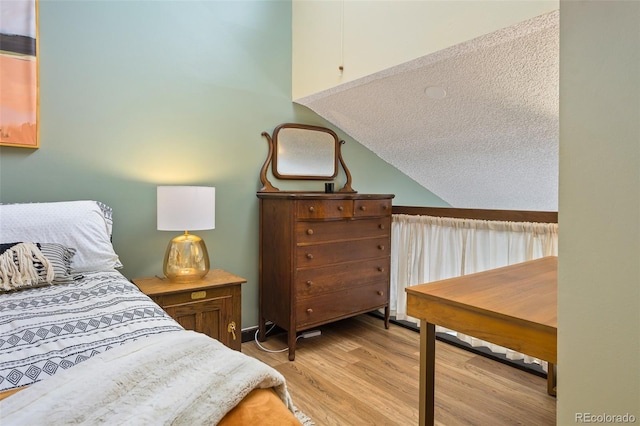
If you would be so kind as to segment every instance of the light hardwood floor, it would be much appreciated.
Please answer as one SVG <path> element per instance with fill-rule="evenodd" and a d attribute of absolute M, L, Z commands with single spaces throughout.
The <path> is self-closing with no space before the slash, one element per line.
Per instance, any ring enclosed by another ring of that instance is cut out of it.
<path fill-rule="evenodd" d="M 255 357 L 274 367 L 285 376 L 295 405 L 314 420 L 317 426 L 396 425 L 416 425 L 418 421 L 419 334 L 393 324 L 385 331 L 382 320 L 369 315 L 361 315 L 356 317 L 320 327 L 321 336 L 298 340 L 295 362 L 288 361 L 286 352 L 274 354 L 263 351 L 252 341 L 242 344 L 242 352 Z M 555 425 L 556 398 L 547 395 L 545 379 L 438 341 L 436 345 L 436 424 L 449 426 L 458 425 Z M 285 334 L 269 337 L 262 345 L 270 349 L 286 348 Z"/>

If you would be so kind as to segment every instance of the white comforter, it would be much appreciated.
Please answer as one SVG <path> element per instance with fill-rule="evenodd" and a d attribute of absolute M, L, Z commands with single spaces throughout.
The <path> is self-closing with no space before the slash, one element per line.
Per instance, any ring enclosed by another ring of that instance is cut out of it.
<path fill-rule="evenodd" d="M 274 369 L 255 359 L 227 348 L 217 341 L 202 334 L 190 331 L 175 331 L 147 337 L 112 349 L 96 356 L 70 369 L 33 385 L 0 402 L 0 422 L 3 426 L 14 425 L 55 425 L 107 423 L 117 425 L 157 425 L 164 424 L 187 425 L 215 424 L 253 389 L 273 387 L 290 410 L 294 410 L 283 376 Z"/>

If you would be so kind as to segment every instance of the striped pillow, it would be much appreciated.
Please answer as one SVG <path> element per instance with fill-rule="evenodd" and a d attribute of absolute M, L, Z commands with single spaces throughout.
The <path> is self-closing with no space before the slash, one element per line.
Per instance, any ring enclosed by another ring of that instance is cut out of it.
<path fill-rule="evenodd" d="M 76 279 L 76 276 L 71 274 L 71 261 L 75 253 L 75 249 L 66 247 L 61 244 L 55 243 L 37 243 L 37 244 L 45 258 L 49 261 L 54 270 L 54 277 L 51 283 L 55 284 L 68 282 Z"/>
<path fill-rule="evenodd" d="M 76 278 L 70 273 L 70 266 L 75 250 L 56 243 L 9 243 L 0 245 L 0 291 L 10 291 L 25 288 L 29 288 L 52 284 L 59 284 L 71 282 Z"/>

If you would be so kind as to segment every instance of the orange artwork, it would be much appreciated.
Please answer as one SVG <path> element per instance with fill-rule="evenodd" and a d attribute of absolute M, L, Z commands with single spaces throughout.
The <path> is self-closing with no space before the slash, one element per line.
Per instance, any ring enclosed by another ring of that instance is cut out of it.
<path fill-rule="evenodd" d="M 0 2 L 0 145 L 9 146 L 35 148 L 39 148 L 38 127 L 38 66 L 37 53 L 37 4 L 36 0 Z"/>

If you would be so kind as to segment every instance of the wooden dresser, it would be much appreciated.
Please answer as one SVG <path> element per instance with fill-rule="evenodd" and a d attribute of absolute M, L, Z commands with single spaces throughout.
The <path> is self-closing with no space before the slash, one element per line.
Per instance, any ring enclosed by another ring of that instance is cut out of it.
<path fill-rule="evenodd" d="M 294 361 L 297 332 L 380 308 L 385 308 L 385 325 L 388 329 L 389 309 L 389 286 L 391 211 L 393 195 L 386 194 L 270 192 L 257 194 L 260 202 L 260 236 L 259 339 L 266 339 L 266 321 L 271 321 L 288 332 L 289 359 Z"/>

